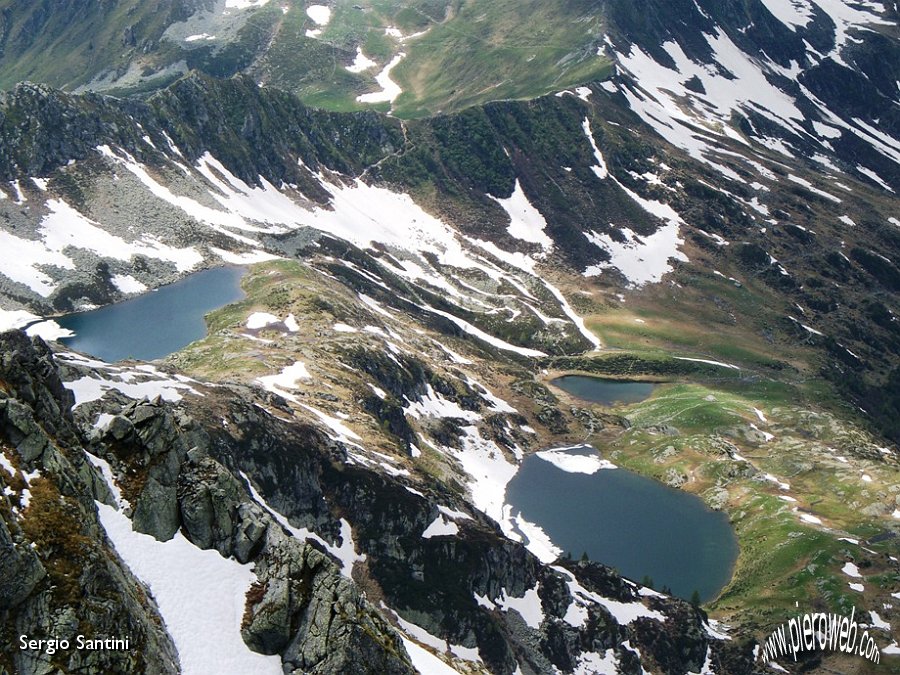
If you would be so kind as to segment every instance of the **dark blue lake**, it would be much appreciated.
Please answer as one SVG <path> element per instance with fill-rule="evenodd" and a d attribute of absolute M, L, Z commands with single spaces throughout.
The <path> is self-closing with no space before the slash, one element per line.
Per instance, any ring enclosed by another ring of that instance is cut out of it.
<path fill-rule="evenodd" d="M 595 449 L 585 447 L 528 456 L 507 488 L 506 501 L 527 520 L 539 525 L 555 544 L 577 558 L 585 551 L 590 559 L 614 567 L 622 574 L 638 582 L 646 575 L 652 578 L 657 589 L 667 585 L 675 595 L 688 599 L 696 589 L 704 602 L 715 598 L 730 579 L 738 551 L 737 540 L 725 514 L 711 510 L 697 497 L 625 470 L 599 468 Z M 567 461 L 569 470 L 558 468 Z M 548 462 L 541 455 L 555 459 Z"/>
<path fill-rule="evenodd" d="M 652 383 L 616 380 L 590 376 L 576 375 L 566 375 L 554 379 L 549 383 L 578 398 L 607 406 L 640 402 L 649 397 L 657 385 Z"/>
<path fill-rule="evenodd" d="M 69 347 L 111 362 L 128 358 L 151 360 L 164 357 L 207 335 L 204 314 L 245 297 L 239 283 L 246 269 L 238 267 L 221 267 L 195 273 L 182 280 L 131 299 L 95 310 L 73 314 L 56 319 L 60 326 L 72 330 L 76 336 L 59 340 Z"/>

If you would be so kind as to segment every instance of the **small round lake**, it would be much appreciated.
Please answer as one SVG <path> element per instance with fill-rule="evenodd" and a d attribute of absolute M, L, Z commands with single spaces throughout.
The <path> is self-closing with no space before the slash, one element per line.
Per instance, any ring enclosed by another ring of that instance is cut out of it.
<path fill-rule="evenodd" d="M 239 283 L 246 270 L 239 267 L 221 267 L 195 273 L 182 280 L 131 299 L 95 310 L 73 314 L 56 319 L 59 325 L 74 332 L 75 336 L 59 340 L 69 347 L 111 362 L 129 358 L 152 360 L 166 356 L 207 335 L 204 314 L 245 297 Z"/>
<path fill-rule="evenodd" d="M 592 447 L 582 447 L 541 452 L 527 457 L 507 487 L 506 501 L 527 520 L 540 526 L 555 545 L 577 557 L 585 551 L 590 559 L 614 567 L 625 576 L 638 581 L 649 575 L 657 589 L 668 586 L 674 595 L 688 599 L 696 589 L 704 602 L 715 598 L 730 579 L 738 551 L 737 540 L 725 514 L 711 510 L 697 497 L 628 471 L 616 468 L 601 459 Z"/>
<path fill-rule="evenodd" d="M 651 383 L 608 379 L 599 377 L 578 375 L 566 375 L 550 380 L 551 384 L 580 399 L 608 406 L 633 403 L 643 401 L 651 395 L 657 385 Z"/>

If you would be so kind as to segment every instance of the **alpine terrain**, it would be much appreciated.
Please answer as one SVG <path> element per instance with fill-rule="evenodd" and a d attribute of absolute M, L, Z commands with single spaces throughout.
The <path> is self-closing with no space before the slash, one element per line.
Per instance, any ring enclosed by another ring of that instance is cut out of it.
<path fill-rule="evenodd" d="M 887 0 L 412 0 L 0 0 L 0 549 L 0 673 L 518 674 L 583 673 L 899 673 L 900 656 L 900 4 Z M 665 538 L 662 517 L 682 517 L 633 492 L 616 513 L 596 512 L 576 492 L 554 491 L 555 476 L 586 482 L 615 472 L 653 479 L 652 491 L 686 497 L 704 517 L 726 520 L 730 541 L 708 538 L 679 563 L 673 551 L 652 562 L 694 578 L 709 550 L 735 547 L 716 591 L 703 595 L 589 552 L 629 516 L 646 513 L 617 548 L 640 555 L 645 541 Z M 231 299 L 212 304 L 199 333 L 146 357 L 137 348 L 190 314 L 187 283 L 224 266 L 240 281 Z M 776 654 L 770 636 L 792 618 L 813 613 L 854 618 L 863 649 L 797 648 Z M 534 457 L 540 462 L 537 500 L 591 524 L 569 538 L 513 500 L 511 487 Z M 593 401 L 562 386 L 573 375 L 646 385 L 641 396 Z M 117 312 L 129 318 L 81 344 L 92 323 Z M 118 339 L 125 359 L 100 353 Z"/>

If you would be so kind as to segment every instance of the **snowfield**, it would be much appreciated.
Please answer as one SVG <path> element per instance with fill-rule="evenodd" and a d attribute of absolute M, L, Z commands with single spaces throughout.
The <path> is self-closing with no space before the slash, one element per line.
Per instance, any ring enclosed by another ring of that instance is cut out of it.
<path fill-rule="evenodd" d="M 245 644 L 240 633 L 246 593 L 256 578 L 251 567 L 223 557 L 215 550 L 203 550 L 193 545 L 179 532 L 169 541 L 161 542 L 148 535 L 133 531 L 129 519 L 114 508 L 98 502 L 97 506 L 101 522 L 116 550 L 134 574 L 150 588 L 178 652 L 184 675 L 206 675 L 210 673 L 255 673 L 261 675 L 282 675 L 280 656 L 265 656 L 251 651 Z"/>

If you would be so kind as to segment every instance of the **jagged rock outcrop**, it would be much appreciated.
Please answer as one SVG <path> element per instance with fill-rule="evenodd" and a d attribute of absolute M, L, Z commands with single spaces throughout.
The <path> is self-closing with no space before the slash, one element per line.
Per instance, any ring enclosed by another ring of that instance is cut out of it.
<path fill-rule="evenodd" d="M 171 538 L 179 529 L 198 548 L 215 550 L 242 563 L 253 563 L 258 580 L 249 590 L 241 634 L 248 646 L 259 653 L 280 655 L 288 673 L 410 673 L 413 668 L 395 631 L 364 598 L 351 580 L 344 578 L 334 560 L 311 544 L 286 535 L 270 512 L 251 499 L 246 481 L 210 456 L 211 440 L 205 429 L 182 411 L 175 411 L 159 400 L 129 403 L 109 424 L 95 446 L 120 476 L 124 497 L 135 505 L 132 518 L 134 530 L 144 531 L 162 541 Z"/>
<path fill-rule="evenodd" d="M 118 672 L 177 673 L 178 661 L 173 643 L 166 633 L 154 602 L 112 549 L 98 521 L 93 499 L 109 499 L 108 489 L 87 461 L 71 414 L 72 394 L 62 386 L 51 351 L 39 338 L 30 341 L 22 332 L 0 333 L 0 448 L 5 460 L 0 468 L 0 599 L 0 670 L 25 675 L 55 672 Z M 77 633 L 95 637 L 129 636 L 134 649 L 128 651 L 20 650 L 18 637 L 25 634 L 30 639 L 75 639 Z"/>
<path fill-rule="evenodd" d="M 413 671 L 405 656 L 405 650 L 398 636 L 349 579 L 343 577 L 327 556 L 313 546 L 285 536 L 279 531 L 272 531 L 261 565 L 256 568 L 260 579 L 256 596 L 248 606 L 242 633 L 249 646 L 263 653 L 281 653 L 286 667 L 292 672 L 321 674 L 342 672 L 399 674 Z"/>
<path fill-rule="evenodd" d="M 248 645 L 265 653 L 282 653 L 290 673 L 409 673 L 413 671 L 398 636 L 324 552 L 284 534 L 266 511 L 250 500 L 243 482 L 193 444 L 204 436 L 194 421 L 157 401 L 130 402 L 102 433 L 87 444 L 72 420 L 72 396 L 61 384 L 51 352 L 40 339 L 30 340 L 21 332 L 1 334 L 0 450 L 16 470 L 15 476 L 0 468 L 0 484 L 7 490 L 0 507 L 0 637 L 5 645 L 0 667 L 15 673 L 74 672 L 178 672 L 178 657 L 157 610 L 145 589 L 115 555 L 99 521 L 92 499 L 112 500 L 105 482 L 87 462 L 86 447 L 111 462 L 124 498 L 132 502 L 132 526 L 164 541 L 180 529 L 199 547 L 215 549 L 242 562 L 255 561 L 264 592 L 255 604 L 251 590 L 244 622 Z M 78 631 L 91 636 L 130 635 L 130 651 L 58 651 L 54 654 L 19 650 L 18 636 L 74 639 Z"/>

